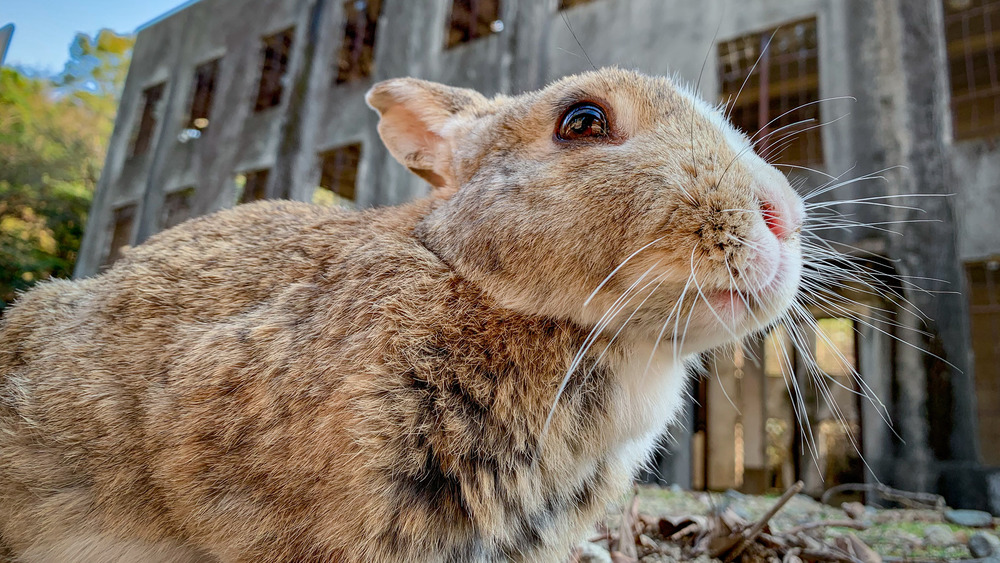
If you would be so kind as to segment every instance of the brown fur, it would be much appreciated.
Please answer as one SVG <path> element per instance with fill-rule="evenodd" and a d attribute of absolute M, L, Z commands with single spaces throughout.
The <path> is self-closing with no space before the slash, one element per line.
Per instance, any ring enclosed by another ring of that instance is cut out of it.
<path fill-rule="evenodd" d="M 567 79 L 539 92 L 487 100 L 473 92 L 407 79 L 382 82 L 368 96 L 381 115 L 380 133 L 395 156 L 438 188 L 432 196 L 407 205 L 353 213 L 290 202 L 262 202 L 190 221 L 130 250 L 114 268 L 92 280 L 46 282 L 22 297 L 0 324 L 0 542 L 22 561 L 560 561 L 610 502 L 616 500 L 681 399 L 684 357 L 729 339 L 703 306 L 678 306 L 690 320 L 664 334 L 665 341 L 689 340 L 663 363 L 665 375 L 634 373 L 642 365 L 694 267 L 703 291 L 730 289 L 726 262 L 741 281 L 754 279 L 754 252 L 719 233 L 750 239 L 761 232 L 760 198 L 766 195 L 794 222 L 798 203 L 778 173 L 737 162 L 724 172 L 737 152 L 669 81 L 611 69 Z M 665 280 L 612 344 L 619 322 L 610 324 L 570 378 L 544 434 L 546 420 L 566 371 L 598 319 L 642 273 L 651 269 Z M 616 141 L 566 144 L 551 137 L 563 107 L 581 98 L 605 100 L 613 113 Z M 755 318 L 734 314 L 726 330 L 741 334 L 757 329 L 788 305 L 784 296 L 758 301 Z M 651 246 L 612 277 L 588 306 L 583 302 L 608 274 L 644 243 Z"/>

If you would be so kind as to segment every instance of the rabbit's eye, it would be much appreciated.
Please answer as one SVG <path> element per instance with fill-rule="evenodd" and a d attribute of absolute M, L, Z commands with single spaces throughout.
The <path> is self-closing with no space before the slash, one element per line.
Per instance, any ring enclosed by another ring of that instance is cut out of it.
<path fill-rule="evenodd" d="M 603 109 L 593 103 L 585 102 L 571 106 L 564 114 L 557 132 L 558 138 L 562 140 L 571 140 L 589 138 L 603 138 L 608 136 L 608 129 L 607 118 Z"/>

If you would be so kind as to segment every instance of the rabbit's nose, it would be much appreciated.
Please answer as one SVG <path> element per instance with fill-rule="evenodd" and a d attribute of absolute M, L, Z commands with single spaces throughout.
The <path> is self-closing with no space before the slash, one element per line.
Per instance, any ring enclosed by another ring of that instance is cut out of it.
<path fill-rule="evenodd" d="M 760 205 L 761 215 L 767 227 L 773 233 L 778 240 L 787 240 L 791 234 L 797 230 L 799 226 L 788 210 L 771 200 L 762 199 Z"/>
<path fill-rule="evenodd" d="M 779 239 L 783 238 L 785 234 L 785 230 L 782 224 L 780 216 L 772 203 L 768 201 L 762 201 L 760 207 L 762 216 L 769 230 Z"/>

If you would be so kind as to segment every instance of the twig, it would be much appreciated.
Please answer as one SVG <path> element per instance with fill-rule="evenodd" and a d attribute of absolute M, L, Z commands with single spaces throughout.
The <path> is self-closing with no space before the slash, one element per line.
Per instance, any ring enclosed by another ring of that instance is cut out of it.
<path fill-rule="evenodd" d="M 829 504 L 829 499 L 835 494 L 842 492 L 874 492 L 884 499 L 896 502 L 908 508 L 924 508 L 929 507 L 939 510 L 946 508 L 946 503 L 943 497 L 937 494 L 906 491 L 892 488 L 883 484 L 873 483 L 846 483 L 832 487 L 824 492 L 821 498 L 822 504 Z"/>
<path fill-rule="evenodd" d="M 693 532 L 700 528 L 699 524 L 695 523 L 692 523 L 668 537 L 669 541 L 676 541 Z"/>
<path fill-rule="evenodd" d="M 848 533 L 845 537 L 839 538 L 837 542 L 844 542 L 848 552 L 862 563 L 883 563 L 881 556 L 862 540 L 852 533 Z"/>
<path fill-rule="evenodd" d="M 767 533 L 762 533 L 758 538 L 760 542 L 766 547 L 777 550 L 783 550 L 788 549 L 789 545 L 786 538 L 773 536 Z"/>
<path fill-rule="evenodd" d="M 824 548 L 819 550 L 809 549 L 803 549 L 800 554 L 801 559 L 824 561 L 829 561 L 841 563 L 858 563 L 854 558 L 838 549 L 832 548 L 829 546 L 824 546 Z"/>
<path fill-rule="evenodd" d="M 798 481 L 792 485 L 764 515 L 750 528 L 736 548 L 726 559 L 727 562 L 735 560 L 750 544 L 754 542 L 770 520 L 788 501 L 802 490 L 804 486 L 803 481 Z"/>
<path fill-rule="evenodd" d="M 619 529 L 617 551 L 625 557 L 637 560 L 637 551 L 634 533 L 635 533 L 634 524 L 637 518 L 638 506 L 638 491 L 637 487 L 634 491 L 631 503 L 623 509 L 622 518 Z"/>
<path fill-rule="evenodd" d="M 871 526 L 866 523 L 853 520 L 822 520 L 799 525 L 782 532 L 782 534 L 789 535 L 794 535 L 801 532 L 823 527 L 845 527 L 860 530 L 864 530 Z"/>

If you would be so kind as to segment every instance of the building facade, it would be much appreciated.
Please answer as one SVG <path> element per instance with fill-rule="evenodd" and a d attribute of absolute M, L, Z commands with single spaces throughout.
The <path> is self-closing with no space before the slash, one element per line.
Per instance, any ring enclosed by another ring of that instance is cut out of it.
<path fill-rule="evenodd" d="M 695 85 L 707 99 L 728 103 L 732 121 L 763 140 L 757 150 L 778 161 L 806 193 L 836 177 L 880 176 L 839 187 L 815 201 L 845 200 L 832 207 L 873 227 L 849 229 L 834 225 L 821 234 L 865 271 L 903 276 L 887 282 L 898 299 L 885 299 L 842 287 L 833 291 L 851 300 L 835 308 L 811 307 L 819 322 L 794 335 L 777 332 L 741 351 L 720 353 L 706 363 L 709 375 L 696 386 L 691 411 L 674 431 L 653 478 L 701 487 L 762 491 L 803 477 L 814 494 L 837 482 L 881 482 L 912 490 L 939 491 L 954 504 L 999 510 L 986 491 L 1000 488 L 1000 377 L 1000 148 L 1000 0 L 984 0 L 541 0 L 199 0 L 140 29 L 104 171 L 89 218 L 76 276 L 95 275 L 119 256 L 122 249 L 186 219 L 257 198 L 286 198 L 361 207 L 399 203 L 426 193 L 428 186 L 396 163 L 377 139 L 377 116 L 364 105 L 363 94 L 377 79 L 412 75 L 492 94 L 522 92 L 594 66 L 614 65 L 678 77 Z M 828 386 L 815 386 L 790 340 L 814 352 Z M 922 193 L 893 208 L 875 197 Z M 882 403 L 856 399 L 866 389 L 878 396 Z M 801 382 L 799 403 L 788 397 Z M 799 438 L 808 426 L 817 441 Z"/>

